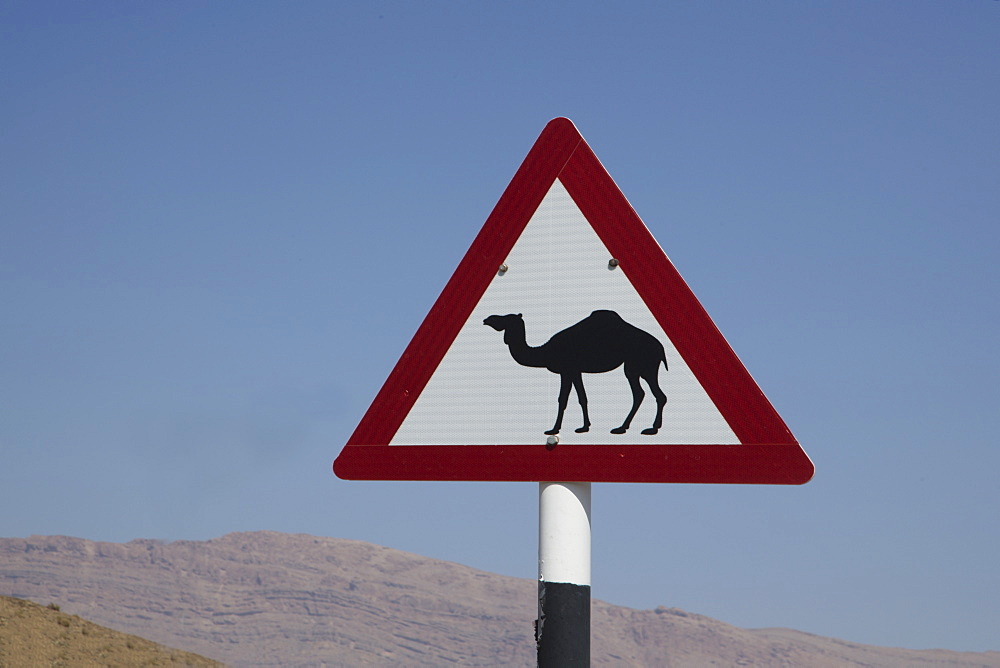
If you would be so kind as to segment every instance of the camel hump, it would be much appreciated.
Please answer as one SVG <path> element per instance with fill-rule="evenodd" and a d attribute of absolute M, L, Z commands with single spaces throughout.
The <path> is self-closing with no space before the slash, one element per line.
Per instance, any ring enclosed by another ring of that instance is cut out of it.
<path fill-rule="evenodd" d="M 614 345 L 623 346 L 630 349 L 636 353 L 645 349 L 647 356 L 654 357 L 666 367 L 667 365 L 665 352 L 662 343 L 653 335 L 639 328 L 624 320 L 616 311 L 602 309 L 593 311 L 590 316 L 584 319 L 588 326 L 600 332 L 602 337 L 602 345 Z M 627 352 L 623 350 L 622 355 L 627 356 Z"/>
<path fill-rule="evenodd" d="M 614 321 L 625 322 L 617 312 L 604 309 L 600 309 L 592 312 L 588 318 L 589 319 L 601 320 L 610 322 Z"/>
<path fill-rule="evenodd" d="M 625 320 L 614 310 L 594 310 L 588 317 L 584 319 L 581 323 L 587 323 L 587 326 L 605 332 L 618 338 L 627 338 L 632 337 L 640 333 L 644 335 L 649 336 L 645 331 L 638 328 Z"/>

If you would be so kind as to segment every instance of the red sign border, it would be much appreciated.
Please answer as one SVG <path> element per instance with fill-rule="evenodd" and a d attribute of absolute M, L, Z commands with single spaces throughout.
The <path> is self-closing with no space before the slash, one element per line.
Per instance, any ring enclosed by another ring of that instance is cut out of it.
<path fill-rule="evenodd" d="M 558 117 L 547 124 L 336 461 L 333 470 L 340 478 L 362 480 L 545 481 L 801 484 L 813 477 L 813 464 L 571 121 Z M 740 440 L 739 445 L 543 445 L 388 445 L 556 178 L 558 177 L 678 351 Z"/>

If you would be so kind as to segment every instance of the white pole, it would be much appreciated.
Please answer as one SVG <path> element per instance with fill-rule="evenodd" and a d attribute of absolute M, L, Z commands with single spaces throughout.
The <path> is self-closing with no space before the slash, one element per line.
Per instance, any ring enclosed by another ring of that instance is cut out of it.
<path fill-rule="evenodd" d="M 591 511 L 591 482 L 560 483 L 542 482 L 539 486 L 539 611 L 536 623 L 536 639 L 538 650 L 538 664 L 539 668 L 590 666 Z"/>

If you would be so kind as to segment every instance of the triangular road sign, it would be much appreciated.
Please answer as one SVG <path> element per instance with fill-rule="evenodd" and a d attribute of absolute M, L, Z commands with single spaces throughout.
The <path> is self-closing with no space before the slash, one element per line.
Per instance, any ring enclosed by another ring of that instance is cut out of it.
<path fill-rule="evenodd" d="M 814 466 L 570 120 L 558 118 L 548 123 L 333 466 L 337 475 L 346 479 L 733 483 L 800 484 L 810 480 Z"/>

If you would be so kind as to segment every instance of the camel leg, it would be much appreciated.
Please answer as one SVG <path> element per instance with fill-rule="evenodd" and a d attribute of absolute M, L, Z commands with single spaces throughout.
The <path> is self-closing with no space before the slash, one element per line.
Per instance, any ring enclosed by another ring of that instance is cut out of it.
<path fill-rule="evenodd" d="M 627 417 L 620 427 L 611 430 L 611 434 L 624 434 L 628 429 L 637 411 L 643 400 L 645 393 L 639 383 L 639 375 L 626 364 L 625 372 L 633 397 L 633 405 Z"/>
<path fill-rule="evenodd" d="M 591 425 L 588 412 L 588 406 L 586 394 L 581 374 L 577 374 L 572 381 L 573 385 L 576 390 L 577 396 L 582 410 L 583 418 L 583 426 L 575 430 L 576 433 L 584 433 L 588 432 Z"/>
<path fill-rule="evenodd" d="M 560 377 L 561 381 L 558 399 L 558 411 L 555 424 L 552 429 L 544 432 L 547 435 L 557 435 L 560 431 L 565 410 L 568 403 L 568 398 L 572 384 L 571 379 L 563 373 Z"/>
<path fill-rule="evenodd" d="M 657 434 L 659 429 L 662 425 L 662 416 L 664 407 L 667 401 L 666 396 L 658 384 L 658 363 L 657 368 L 650 374 L 643 375 L 655 398 L 657 407 L 655 419 L 652 427 L 642 430 L 641 434 L 648 435 L 652 435 Z"/>

